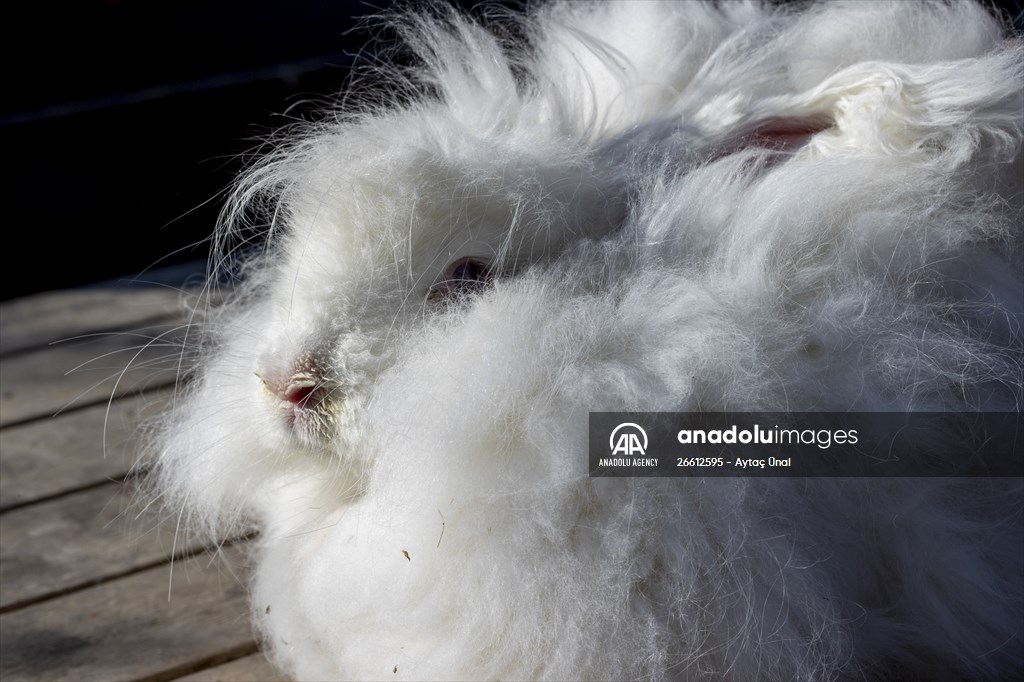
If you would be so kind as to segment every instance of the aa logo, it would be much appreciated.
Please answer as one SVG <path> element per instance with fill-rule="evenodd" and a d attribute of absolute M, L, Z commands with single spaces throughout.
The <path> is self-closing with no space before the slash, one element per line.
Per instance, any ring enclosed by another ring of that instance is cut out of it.
<path fill-rule="evenodd" d="M 639 456 L 644 456 L 648 445 L 648 437 L 643 428 L 634 423 L 622 423 L 611 432 L 609 443 L 612 455 Z"/>

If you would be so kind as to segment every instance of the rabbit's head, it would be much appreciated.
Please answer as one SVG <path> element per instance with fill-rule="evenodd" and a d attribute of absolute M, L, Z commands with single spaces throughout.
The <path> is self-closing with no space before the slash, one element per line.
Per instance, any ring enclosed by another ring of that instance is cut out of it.
<path fill-rule="evenodd" d="M 534 269 L 551 267 L 574 244 L 611 234 L 621 226 L 627 206 L 627 171 L 607 162 L 609 146 L 598 150 L 543 126 L 524 132 L 498 120 L 490 130 L 452 116 L 447 102 L 429 102 L 381 118 L 369 117 L 344 126 L 312 127 L 294 144 L 271 155 L 240 181 L 224 214 L 224 228 L 217 237 L 218 256 L 242 258 L 246 278 L 225 310 L 210 317 L 203 345 L 206 356 L 164 442 L 160 461 L 167 485 L 186 493 L 199 518 L 252 511 L 261 485 L 285 470 L 358 473 L 374 452 L 361 445 L 364 412 L 382 375 L 428 331 L 452 322 L 483 297 Z M 245 244 L 256 216 L 261 243 L 229 253 L 233 242 Z M 452 396 L 431 395 L 442 403 Z"/>
<path fill-rule="evenodd" d="M 259 396 L 269 435 L 279 446 L 330 450 L 331 456 L 347 457 L 342 443 L 379 376 L 415 331 L 457 312 L 488 287 L 556 258 L 571 242 L 608 233 L 619 224 L 624 210 L 622 189 L 580 149 L 553 143 L 539 153 L 503 139 L 476 138 L 442 126 L 423 130 L 421 111 L 415 117 L 399 115 L 381 124 L 356 126 L 342 134 L 317 137 L 303 154 L 273 168 L 274 183 L 283 189 L 254 307 L 241 324 L 252 356 L 248 390 Z"/>

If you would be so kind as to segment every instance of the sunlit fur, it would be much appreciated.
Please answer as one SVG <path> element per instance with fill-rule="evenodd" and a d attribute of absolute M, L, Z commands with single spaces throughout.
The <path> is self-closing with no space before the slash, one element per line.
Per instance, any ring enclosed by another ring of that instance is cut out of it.
<path fill-rule="evenodd" d="M 221 537 L 249 517 L 261 527 L 254 551 L 253 619 L 273 661 L 299 679 L 408 679 L 1004 679 L 1022 669 L 1022 485 L 1020 479 L 590 479 L 587 475 L 587 413 L 592 410 L 1017 410 L 1022 396 L 1022 50 L 996 19 L 972 2 L 857 2 L 792 7 L 745 2 L 554 3 L 487 28 L 448 10 L 389 20 L 418 59 L 416 67 L 390 71 L 390 87 L 343 99 L 338 110 L 290 135 L 239 183 L 216 241 L 222 258 L 255 227 L 265 240 L 244 258 L 246 277 L 230 304 L 196 329 L 205 354 L 153 447 L 156 489 L 183 527 Z M 327 364 L 332 400 L 309 433 L 292 433 L 258 375 L 283 372 L 310 355 Z M 428 300 L 431 288 L 453 260 L 473 256 L 491 262 L 492 281 L 481 291 L 449 301 Z M 781 143 L 768 132 L 796 130 Z"/>

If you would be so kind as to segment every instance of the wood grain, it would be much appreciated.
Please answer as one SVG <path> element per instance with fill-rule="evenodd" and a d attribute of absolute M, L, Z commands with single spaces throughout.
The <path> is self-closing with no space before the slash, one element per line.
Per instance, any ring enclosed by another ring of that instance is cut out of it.
<path fill-rule="evenodd" d="M 280 680 L 259 652 L 249 624 L 243 551 L 233 546 L 213 555 L 183 534 L 175 544 L 176 513 L 154 512 L 135 517 L 132 486 L 120 483 L 135 462 L 144 436 L 138 423 L 166 409 L 179 371 L 180 347 L 193 344 L 194 332 L 186 340 L 178 292 L 168 290 L 92 289 L 38 295 L 0 305 L 0 585 L 0 678 L 5 681 L 118 680 L 165 682 L 187 676 L 211 680 Z M 53 345 L 48 342 L 85 334 L 95 335 Z M 166 331 L 167 338 L 146 347 L 148 341 Z M 173 580 L 168 560 L 174 555 Z"/>
<path fill-rule="evenodd" d="M 172 581 L 169 566 L 161 566 L 27 608 L 0 615 L 4 644 L 0 653 L 0 676 L 5 682 L 44 681 L 50 682 L 107 680 L 170 679 L 203 666 L 203 661 L 215 661 L 226 653 L 256 650 L 248 619 L 242 555 L 238 549 L 228 549 L 215 558 L 205 555 L 175 563 Z M 168 602 L 169 579 L 172 587 Z"/>
<path fill-rule="evenodd" d="M 189 358 L 181 356 L 182 345 L 188 343 L 186 331 L 176 322 L 153 326 L 139 332 L 106 334 L 93 338 L 44 348 L 0 360 L 0 373 L 4 377 L 0 392 L 0 428 L 35 418 L 51 417 L 66 409 L 79 408 L 115 397 L 135 393 L 147 387 L 163 387 L 174 383 L 184 359 L 186 365 Z"/>
<path fill-rule="evenodd" d="M 4 538 L 0 548 L 0 610 L 4 610 L 54 594 L 59 594 L 161 563 L 175 551 L 180 554 L 201 549 L 202 544 L 182 532 L 175 543 L 176 524 L 154 513 L 143 513 L 139 507 L 132 504 L 132 486 L 111 483 L 93 489 L 13 510 L 0 516 L 0 534 Z"/>
<path fill-rule="evenodd" d="M 123 479 L 136 460 L 144 437 L 140 424 L 165 410 L 171 399 L 172 390 L 166 389 L 153 391 L 115 401 L 108 407 L 105 403 L 63 415 L 55 419 L 44 419 L 0 430 L 0 511 L 65 492 L 106 481 Z"/>
<path fill-rule="evenodd" d="M 180 682 L 250 682 L 254 681 L 267 682 L 286 682 L 289 678 L 283 675 L 273 667 L 261 653 L 257 653 L 180 678 Z"/>
<path fill-rule="evenodd" d="M 197 291 L 181 291 L 170 288 L 96 288 L 49 292 L 0 303 L 0 354 L 11 354 L 91 332 L 132 329 L 170 319 L 186 319 L 189 309 L 196 305 Z"/>

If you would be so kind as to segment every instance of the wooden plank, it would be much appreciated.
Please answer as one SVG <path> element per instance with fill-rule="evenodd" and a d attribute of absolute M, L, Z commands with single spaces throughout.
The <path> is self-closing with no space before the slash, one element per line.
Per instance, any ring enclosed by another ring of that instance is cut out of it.
<path fill-rule="evenodd" d="M 166 389 L 118 400 L 110 405 L 109 416 L 106 403 L 79 411 L 0 430 L 0 511 L 36 500 L 104 481 L 122 479 L 136 460 L 143 435 L 139 425 L 148 417 L 156 415 L 165 410 L 171 398 L 172 390 Z"/>
<path fill-rule="evenodd" d="M 67 408 L 79 407 L 107 399 L 112 395 L 120 396 L 136 392 L 144 388 L 165 386 L 174 382 L 179 373 L 182 343 L 192 344 L 196 337 L 195 330 L 186 338 L 186 330 L 176 322 L 152 327 L 136 333 L 115 333 L 81 341 L 58 345 L 0 359 L 0 374 L 4 378 L 0 393 L 0 427 L 21 423 L 33 418 L 49 417 Z M 153 338 L 162 335 L 162 339 L 153 342 Z"/>
<path fill-rule="evenodd" d="M 125 289 L 98 288 L 48 292 L 0 303 L 0 353 L 7 354 L 24 350 L 100 330 L 130 329 L 151 324 L 169 318 L 186 319 L 189 307 L 196 305 L 197 295 L 195 290 L 183 292 L 172 288 L 139 288 Z"/>
<path fill-rule="evenodd" d="M 191 674 L 182 678 L 178 678 L 178 682 L 286 682 L 289 678 L 285 676 L 269 663 L 263 654 L 257 653 L 237 660 Z"/>
<path fill-rule="evenodd" d="M 49 682 L 103 680 L 171 679 L 203 666 L 256 650 L 249 623 L 245 588 L 240 579 L 244 574 L 241 552 L 235 548 L 226 550 L 216 562 L 206 555 L 175 563 L 170 601 L 168 601 L 169 566 L 161 566 L 23 609 L 0 615 L 4 644 L 0 653 L 0 678 L 7 682 L 45 680 Z"/>
<path fill-rule="evenodd" d="M 171 556 L 172 545 L 177 553 L 199 550 L 202 546 L 183 532 L 174 545 L 175 523 L 167 523 L 155 513 L 141 513 L 141 509 L 132 505 L 133 485 L 111 483 L 97 488 L 12 510 L 0 516 L 0 611 L 122 575 L 161 563 Z"/>

